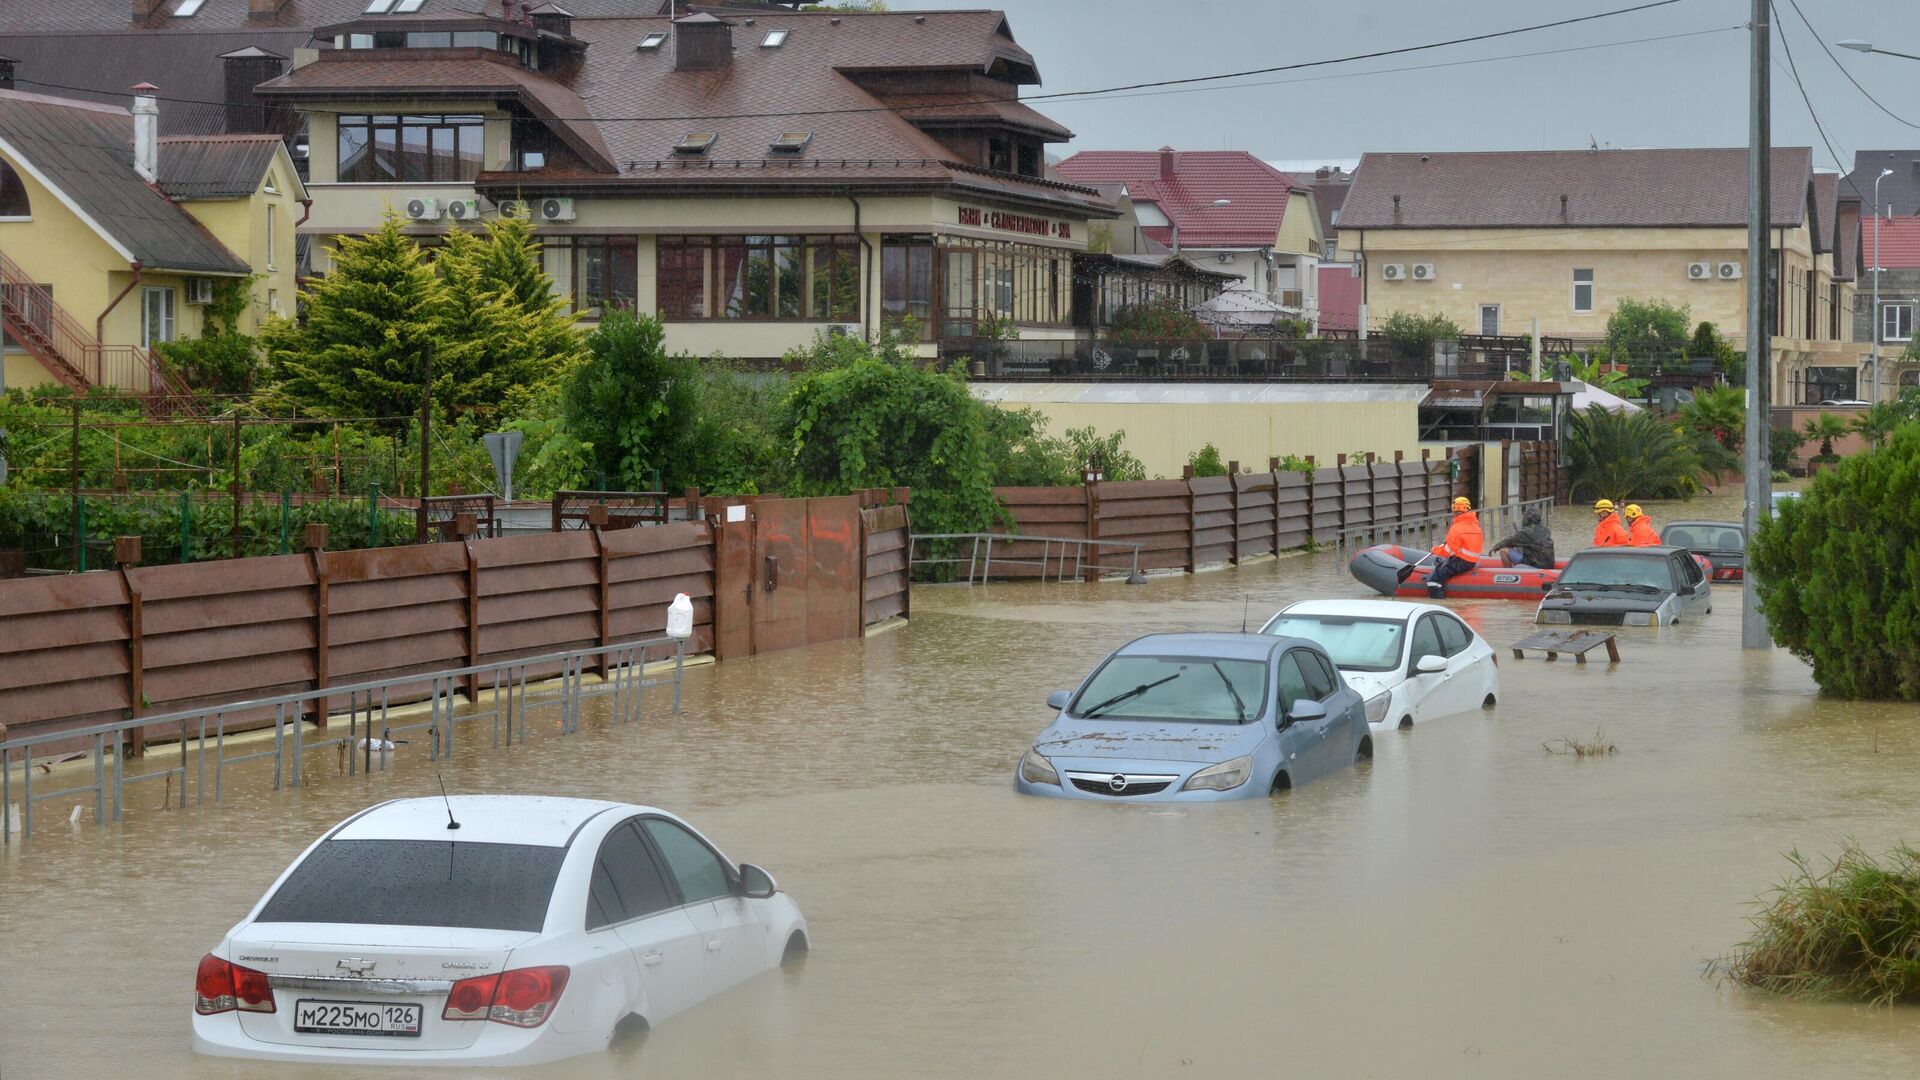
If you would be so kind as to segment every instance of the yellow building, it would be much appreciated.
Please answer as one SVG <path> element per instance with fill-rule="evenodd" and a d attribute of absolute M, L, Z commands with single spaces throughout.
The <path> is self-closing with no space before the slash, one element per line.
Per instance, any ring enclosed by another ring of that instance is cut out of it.
<path fill-rule="evenodd" d="M 153 352 L 159 343 L 199 334 L 219 282 L 240 282 L 250 291 L 238 328 L 249 333 L 270 310 L 290 311 L 295 291 L 294 227 L 306 194 L 282 141 L 271 135 L 157 138 L 157 102 L 150 92 L 135 98 L 134 109 L 0 90 L 0 320 L 5 330 L 4 384 L 15 389 L 56 382 L 78 390 L 104 386 L 142 394 L 168 388 Z"/>
<path fill-rule="evenodd" d="M 1736 349 L 1745 347 L 1747 315 L 1746 150 L 1734 148 L 1365 155 L 1340 215 L 1341 244 L 1364 265 L 1363 304 L 1372 329 L 1394 313 L 1447 316 L 1471 335 L 1522 335 L 1599 339 L 1622 299 L 1663 300 L 1688 309 L 1693 322 L 1712 321 Z M 1779 383 L 1786 385 L 1796 367 L 1864 351 L 1852 345 L 1854 288 L 1849 267 L 1836 268 L 1834 184 L 1816 181 L 1809 149 L 1785 148 L 1774 150 L 1771 245 L 1779 274 L 1773 333 Z"/>

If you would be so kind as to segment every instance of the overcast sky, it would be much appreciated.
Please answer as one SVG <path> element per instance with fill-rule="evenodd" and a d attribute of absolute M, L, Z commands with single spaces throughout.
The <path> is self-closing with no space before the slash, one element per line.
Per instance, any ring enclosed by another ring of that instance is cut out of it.
<path fill-rule="evenodd" d="M 1659 147 L 1744 145 L 1747 138 L 1748 35 L 1743 31 L 1750 0 L 1681 0 L 1664 8 L 1405 56 L 1247 79 L 1235 88 L 1034 103 L 1077 134 L 1065 151 L 1099 148 L 1240 148 L 1277 161 L 1357 159 L 1364 151 L 1577 148 L 1589 145 Z M 1490 32 L 1633 5 L 1634 0 L 1004 0 L 1016 39 L 1037 57 L 1046 84 L 1029 92 L 1046 94 L 1317 60 Z M 1854 150 L 1920 147 L 1920 132 L 1884 115 L 1846 81 L 1786 0 L 1776 0 L 1794 60 L 1837 152 L 1850 170 Z M 1920 54 L 1920 24 L 1914 0 L 1797 0 L 1826 43 L 1857 37 L 1896 51 Z M 1891 111 L 1920 125 L 1920 61 L 1833 49 L 1841 64 Z M 1790 77 L 1776 31 L 1774 86 L 1775 144 L 1813 146 L 1818 167 L 1834 166 Z M 1348 77 L 1359 73 L 1567 49 L 1554 55 Z M 979 0 L 894 0 L 894 9 L 988 6 Z M 1589 46 L 1703 31 L 1698 36 L 1601 48 Z"/>

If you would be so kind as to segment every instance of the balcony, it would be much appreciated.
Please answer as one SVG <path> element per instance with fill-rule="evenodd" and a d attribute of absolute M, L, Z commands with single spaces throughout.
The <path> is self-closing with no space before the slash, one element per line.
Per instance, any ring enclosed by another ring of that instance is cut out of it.
<path fill-rule="evenodd" d="M 1526 371 L 1530 363 L 1525 339 L 1474 339 L 1481 346 L 1438 359 L 1425 349 L 1413 350 L 1377 337 L 1365 341 L 1331 338 L 1300 339 L 1250 336 L 1231 338 L 1145 341 L 1075 340 L 1070 341 L 943 339 L 940 353 L 945 360 L 965 359 L 975 380 L 1047 382 L 1174 381 L 1424 383 L 1437 379 L 1502 380 L 1509 370 Z"/>

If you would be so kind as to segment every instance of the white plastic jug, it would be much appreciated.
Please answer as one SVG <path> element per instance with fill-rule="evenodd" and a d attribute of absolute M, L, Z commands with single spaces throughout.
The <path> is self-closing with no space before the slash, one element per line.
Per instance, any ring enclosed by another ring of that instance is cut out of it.
<path fill-rule="evenodd" d="M 694 621 L 693 607 L 689 596 L 684 593 L 678 593 L 668 607 L 666 626 L 666 635 L 671 638 L 683 640 L 692 637 Z"/>

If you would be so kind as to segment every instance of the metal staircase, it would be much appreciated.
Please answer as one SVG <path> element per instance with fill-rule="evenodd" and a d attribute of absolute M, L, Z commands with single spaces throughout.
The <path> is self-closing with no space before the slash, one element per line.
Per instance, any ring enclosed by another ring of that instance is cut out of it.
<path fill-rule="evenodd" d="M 13 342 L 34 356 L 59 383 L 80 393 L 97 386 L 115 389 L 146 399 L 150 409 L 173 410 L 191 403 L 191 393 L 163 368 L 149 351 L 137 346 L 106 345 L 54 301 L 51 290 L 35 281 L 13 260 L 0 251 L 0 323 Z"/>

